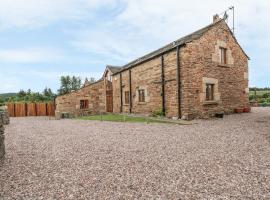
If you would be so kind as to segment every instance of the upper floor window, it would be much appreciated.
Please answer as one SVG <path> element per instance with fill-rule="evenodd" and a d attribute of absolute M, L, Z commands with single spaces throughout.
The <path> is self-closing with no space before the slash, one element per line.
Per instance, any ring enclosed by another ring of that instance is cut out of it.
<path fill-rule="evenodd" d="M 145 102 L 145 90 L 144 89 L 140 89 L 139 92 L 139 102 Z"/>
<path fill-rule="evenodd" d="M 206 101 L 214 101 L 214 84 L 208 84 L 207 82 L 206 87 Z"/>
<path fill-rule="evenodd" d="M 89 107 L 89 101 L 87 100 L 80 100 L 80 109 L 88 109 Z"/>
<path fill-rule="evenodd" d="M 227 64 L 227 49 L 222 47 L 220 47 L 220 63 L 223 64 Z"/>
<path fill-rule="evenodd" d="M 129 95 L 129 91 L 125 91 L 124 95 L 125 99 L 125 104 L 129 104 L 130 102 L 129 103 L 130 98 Z"/>

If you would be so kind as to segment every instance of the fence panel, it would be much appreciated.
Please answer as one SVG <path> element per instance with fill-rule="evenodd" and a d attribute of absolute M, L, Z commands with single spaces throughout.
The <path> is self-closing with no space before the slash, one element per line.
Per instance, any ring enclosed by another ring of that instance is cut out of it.
<path fill-rule="evenodd" d="M 36 104 L 34 103 L 28 103 L 27 105 L 28 107 L 27 112 L 27 116 L 37 116 L 36 109 Z"/>
<path fill-rule="evenodd" d="M 15 117 L 14 112 L 14 108 L 15 104 L 13 104 L 9 103 L 8 105 L 7 103 L 8 114 L 9 112 L 10 117 Z"/>
<path fill-rule="evenodd" d="M 55 116 L 55 105 L 52 101 L 48 103 L 8 103 L 7 106 L 10 117 L 16 117 L 35 116 Z"/>
<path fill-rule="evenodd" d="M 55 116 L 55 104 L 53 103 L 48 103 L 47 106 L 47 115 L 50 116 Z"/>
<path fill-rule="evenodd" d="M 15 105 L 15 117 L 25 117 L 26 115 L 26 104 L 24 103 L 18 103 L 16 104 Z"/>
<path fill-rule="evenodd" d="M 36 104 L 37 110 L 37 116 L 47 116 L 46 108 L 47 110 L 46 106 L 46 103 L 38 103 Z"/>

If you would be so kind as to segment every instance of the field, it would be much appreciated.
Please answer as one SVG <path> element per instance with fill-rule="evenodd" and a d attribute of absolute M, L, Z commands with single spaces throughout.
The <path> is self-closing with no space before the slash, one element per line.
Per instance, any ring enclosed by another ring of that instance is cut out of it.
<path fill-rule="evenodd" d="M 256 95 L 260 95 L 258 96 L 268 93 L 270 93 L 270 90 L 265 90 L 261 91 L 256 91 Z M 251 95 L 255 95 L 255 91 L 250 91 L 249 93 L 250 97 Z"/>

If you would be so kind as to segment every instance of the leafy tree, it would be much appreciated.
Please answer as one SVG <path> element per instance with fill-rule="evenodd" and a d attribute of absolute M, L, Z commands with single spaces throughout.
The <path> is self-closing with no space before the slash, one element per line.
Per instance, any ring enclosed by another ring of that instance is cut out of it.
<path fill-rule="evenodd" d="M 60 89 L 58 91 L 59 95 L 61 95 L 69 93 L 73 90 L 77 90 L 81 88 L 81 78 L 79 77 L 72 76 L 74 77 L 66 76 L 62 76 L 60 79 Z"/>
<path fill-rule="evenodd" d="M 29 88 L 26 93 L 24 90 L 21 90 L 17 93 L 13 94 L 9 96 L 0 97 L 0 103 L 13 102 L 44 102 L 53 101 L 56 95 L 54 94 L 50 88 L 45 88 L 43 92 L 43 93 L 36 92 L 32 92 Z"/>
<path fill-rule="evenodd" d="M 26 96 L 26 92 L 25 91 L 21 89 L 18 94 L 17 96 L 20 98 L 22 98 Z"/>
<path fill-rule="evenodd" d="M 73 76 L 71 79 L 71 90 L 76 90 L 80 89 L 81 85 L 81 79 L 82 78 L 78 77 Z"/>
<path fill-rule="evenodd" d="M 92 83 L 96 82 L 96 79 L 94 77 L 90 77 L 90 81 L 88 82 Z"/>
<path fill-rule="evenodd" d="M 31 89 L 28 89 L 27 91 L 27 95 L 31 95 Z"/>

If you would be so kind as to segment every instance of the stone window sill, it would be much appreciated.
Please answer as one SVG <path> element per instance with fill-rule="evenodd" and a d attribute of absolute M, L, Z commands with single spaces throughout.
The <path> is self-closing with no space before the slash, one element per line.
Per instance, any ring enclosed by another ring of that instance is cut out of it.
<path fill-rule="evenodd" d="M 123 106 L 129 106 L 129 104 L 123 104 Z"/>
<path fill-rule="evenodd" d="M 218 67 L 229 68 L 231 67 L 227 64 L 224 64 L 220 63 L 219 62 Z"/>
<path fill-rule="evenodd" d="M 215 105 L 219 104 L 219 101 L 207 101 L 203 102 L 203 105 Z"/>

